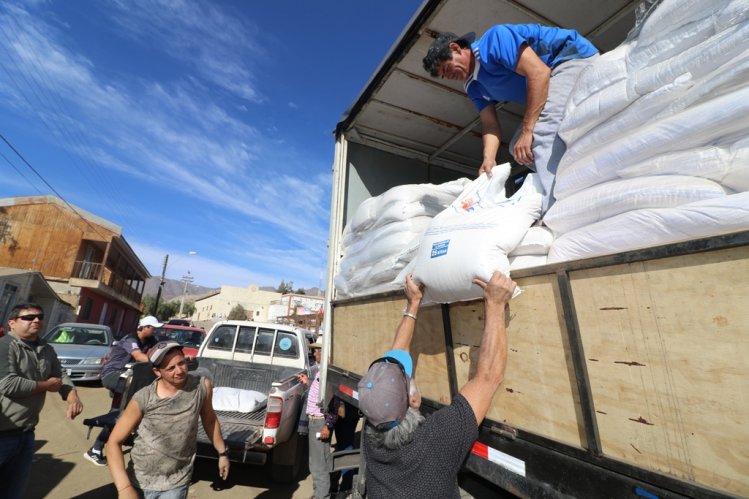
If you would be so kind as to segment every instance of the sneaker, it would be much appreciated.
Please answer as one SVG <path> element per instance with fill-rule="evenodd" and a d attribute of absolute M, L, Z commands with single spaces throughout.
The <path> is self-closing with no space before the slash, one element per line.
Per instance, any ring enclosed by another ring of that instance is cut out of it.
<path fill-rule="evenodd" d="M 97 466 L 107 466 L 107 462 L 106 458 L 100 453 L 95 452 L 91 449 L 83 454 L 83 457 L 91 462 Z"/>

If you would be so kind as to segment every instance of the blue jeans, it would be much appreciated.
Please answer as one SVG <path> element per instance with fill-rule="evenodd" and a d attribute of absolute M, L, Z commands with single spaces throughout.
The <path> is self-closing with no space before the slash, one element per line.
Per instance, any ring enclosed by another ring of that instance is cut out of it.
<path fill-rule="evenodd" d="M 144 499 L 186 499 L 188 492 L 189 484 L 177 488 L 164 491 L 145 490 L 139 491 L 140 497 Z"/>
<path fill-rule="evenodd" d="M 9 499 L 21 499 L 24 495 L 28 485 L 34 449 L 35 436 L 33 430 L 24 432 L 0 434 L 0 487 L 2 487 L 2 497 Z"/>

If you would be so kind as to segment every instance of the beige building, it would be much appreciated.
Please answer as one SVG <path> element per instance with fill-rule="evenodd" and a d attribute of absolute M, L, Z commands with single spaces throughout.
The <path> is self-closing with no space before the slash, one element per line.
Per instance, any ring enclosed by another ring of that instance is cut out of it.
<path fill-rule="evenodd" d="M 257 285 L 253 284 L 245 288 L 232 286 L 222 286 L 219 292 L 202 298 L 195 301 L 195 312 L 191 318 L 195 322 L 202 321 L 226 319 L 231 311 L 235 306 L 240 305 L 247 311 L 247 319 L 264 322 L 269 320 L 270 303 L 278 300 L 282 297 L 281 293 L 260 290 Z"/>

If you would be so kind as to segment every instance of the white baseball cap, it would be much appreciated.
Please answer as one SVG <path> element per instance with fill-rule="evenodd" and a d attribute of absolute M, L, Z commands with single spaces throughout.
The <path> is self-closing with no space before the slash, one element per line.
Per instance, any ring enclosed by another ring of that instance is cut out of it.
<path fill-rule="evenodd" d="M 148 326 L 159 327 L 163 326 L 163 323 L 158 322 L 158 320 L 153 316 L 146 316 L 139 321 L 139 325 L 138 326 L 139 328 Z"/>

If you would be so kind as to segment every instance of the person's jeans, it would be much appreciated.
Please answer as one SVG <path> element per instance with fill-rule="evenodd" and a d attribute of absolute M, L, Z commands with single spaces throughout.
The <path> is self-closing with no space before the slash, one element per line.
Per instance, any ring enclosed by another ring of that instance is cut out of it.
<path fill-rule="evenodd" d="M 142 499 L 186 499 L 188 493 L 189 483 L 181 487 L 165 491 L 143 490 L 139 494 Z"/>
<path fill-rule="evenodd" d="M 315 499 L 326 499 L 330 497 L 330 470 L 332 457 L 330 451 L 330 445 L 329 441 L 321 441 L 315 435 L 320 432 L 325 423 L 325 419 L 309 418 L 309 467 L 313 480 L 313 489 Z"/>
<path fill-rule="evenodd" d="M 35 436 L 33 431 L 0 434 L 0 487 L 2 491 L 2 497 L 9 499 L 21 499 L 24 495 L 28 485 L 34 451 L 34 444 Z"/>

